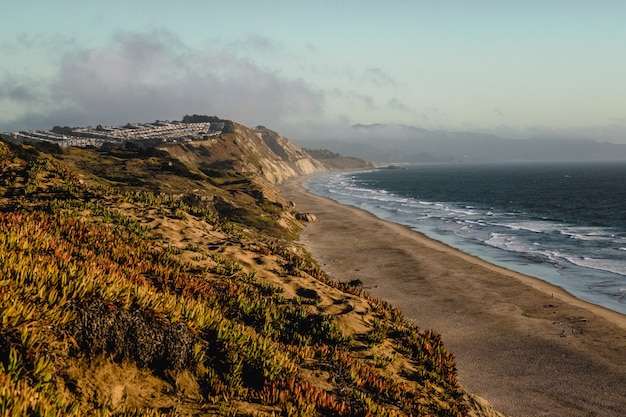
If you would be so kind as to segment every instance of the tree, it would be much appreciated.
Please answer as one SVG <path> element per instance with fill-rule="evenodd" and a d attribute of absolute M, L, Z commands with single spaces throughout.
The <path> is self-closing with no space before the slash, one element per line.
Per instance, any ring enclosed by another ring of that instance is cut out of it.
<path fill-rule="evenodd" d="M 189 115 L 185 115 L 182 120 L 183 123 L 197 123 L 214 122 L 218 122 L 222 121 L 221 119 L 216 116 L 199 115 L 195 114 L 191 116 Z"/>

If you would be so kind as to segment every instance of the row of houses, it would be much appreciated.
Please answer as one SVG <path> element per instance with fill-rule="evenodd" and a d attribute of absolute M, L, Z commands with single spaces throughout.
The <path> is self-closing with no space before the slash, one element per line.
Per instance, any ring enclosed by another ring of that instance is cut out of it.
<path fill-rule="evenodd" d="M 224 122 L 181 123 L 181 122 L 158 121 L 150 124 L 128 124 L 124 126 L 103 126 L 80 128 L 64 128 L 49 130 L 34 130 L 14 132 L 8 132 L 0 134 L 3 139 L 18 143 L 43 141 L 57 144 L 62 147 L 102 147 L 105 143 L 122 144 L 126 142 L 131 142 L 141 145 L 151 145 L 168 142 L 186 142 L 205 139 L 220 134 L 224 127 Z"/>

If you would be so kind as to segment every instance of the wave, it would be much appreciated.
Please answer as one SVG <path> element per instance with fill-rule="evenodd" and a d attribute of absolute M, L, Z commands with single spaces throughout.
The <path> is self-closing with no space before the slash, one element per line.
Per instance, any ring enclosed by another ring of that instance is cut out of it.
<path fill-rule="evenodd" d="M 560 255 L 569 262 L 575 265 L 596 270 L 609 272 L 620 275 L 626 276 L 626 262 L 623 260 L 612 259 L 596 258 L 584 256 L 573 256 L 565 254 Z"/>

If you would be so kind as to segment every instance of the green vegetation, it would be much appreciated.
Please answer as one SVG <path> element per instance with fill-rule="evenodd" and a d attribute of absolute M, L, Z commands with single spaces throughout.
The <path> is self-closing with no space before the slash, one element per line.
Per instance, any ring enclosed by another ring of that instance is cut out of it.
<path fill-rule="evenodd" d="M 235 131 L 235 127 L 233 122 L 229 120 L 226 120 L 225 123 L 223 130 L 223 133 L 234 133 Z"/>
<path fill-rule="evenodd" d="M 336 283 L 284 238 L 289 234 L 279 223 L 281 204 L 267 200 L 251 181 L 235 184 L 223 180 L 235 174 L 221 172 L 222 189 L 205 176 L 188 175 L 195 167 L 151 170 L 172 158 L 158 151 L 124 150 L 65 150 L 58 155 L 43 153 L 31 146 L 0 145 L 0 414 L 15 416 L 158 416 L 162 415 L 335 416 L 463 416 L 467 409 L 466 395 L 457 383 L 454 362 L 436 333 L 421 330 L 404 320 L 397 308 L 371 297 L 357 286 Z M 158 396 L 161 406 L 153 406 L 157 399 L 130 402 L 130 392 L 114 401 L 96 391 L 88 391 L 70 370 L 85 363 L 130 366 L 171 387 Z M 358 318 L 369 325 L 367 332 L 348 332 L 334 314 L 326 314 L 328 293 L 338 300 L 357 300 L 368 308 Z M 230 198 L 230 210 L 214 206 L 214 198 L 199 199 L 198 192 Z M 195 389 L 190 395 L 179 382 L 187 374 Z M 238 259 L 237 254 L 258 260 L 256 270 Z M 202 229 L 204 237 L 193 240 L 183 232 Z M 303 287 L 294 293 L 288 291 L 294 281 Z M 324 375 L 324 383 L 310 376 Z M 179 233 L 180 239 L 163 235 Z M 312 288 L 326 288 L 326 295 Z"/>
<path fill-rule="evenodd" d="M 52 132 L 57 134 L 66 135 L 72 135 L 74 132 L 72 128 L 68 126 L 60 126 L 56 125 L 52 128 Z"/>
<path fill-rule="evenodd" d="M 214 122 L 219 122 L 223 121 L 223 120 L 215 116 L 199 115 L 196 114 L 192 115 L 186 115 L 182 118 L 182 122 L 185 123 L 193 123 Z"/>

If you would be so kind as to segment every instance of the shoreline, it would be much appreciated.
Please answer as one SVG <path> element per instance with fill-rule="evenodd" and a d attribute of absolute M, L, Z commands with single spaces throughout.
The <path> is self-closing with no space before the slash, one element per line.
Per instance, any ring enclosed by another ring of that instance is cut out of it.
<path fill-rule="evenodd" d="M 622 415 L 626 412 L 626 316 L 612 310 L 578 299 L 560 288 L 537 278 L 506 269 L 460 251 L 402 225 L 379 219 L 370 213 L 311 193 L 302 186 L 305 176 L 287 181 L 279 187 L 281 196 L 295 202 L 297 210 L 315 214 L 319 221 L 305 225 L 300 241 L 332 278 L 341 282 L 359 278 L 370 294 L 398 306 L 405 316 L 423 329 L 430 328 L 441 334 L 445 345 L 456 357 L 460 383 L 469 391 L 486 399 L 498 410 L 509 416 L 543 415 L 547 416 Z"/>
<path fill-rule="evenodd" d="M 502 213 L 491 214 L 480 208 L 481 204 L 439 201 L 422 201 L 416 197 L 408 197 L 408 203 L 404 202 L 402 193 L 391 192 L 390 196 L 381 195 L 375 196 L 381 190 L 369 189 L 362 194 L 350 189 L 355 186 L 353 174 L 366 173 L 367 169 L 361 171 L 343 171 L 321 175 L 308 176 L 303 182 L 304 188 L 315 194 L 329 198 L 339 203 L 364 210 L 385 221 L 404 225 L 426 237 L 489 263 L 547 283 L 562 289 L 577 299 L 626 315 L 625 271 L 621 271 L 624 257 L 614 250 L 613 254 L 595 251 L 607 251 L 606 243 L 588 247 L 586 252 L 578 252 L 580 247 L 587 247 L 586 240 L 613 240 L 611 247 L 616 250 L 619 246 L 619 229 L 613 230 L 611 235 L 600 227 L 588 226 L 574 222 L 547 221 L 550 214 L 537 215 L 541 220 L 513 214 L 510 219 L 501 218 Z M 516 230 L 533 231 L 532 236 L 518 236 Z M 552 241 L 551 233 L 568 237 L 560 241 Z M 436 210 L 431 214 L 430 204 L 446 208 Z M 599 264 L 606 257 L 607 264 Z M 352 184 L 345 189 L 345 182 Z M 338 179 L 341 184 L 334 184 Z"/>

